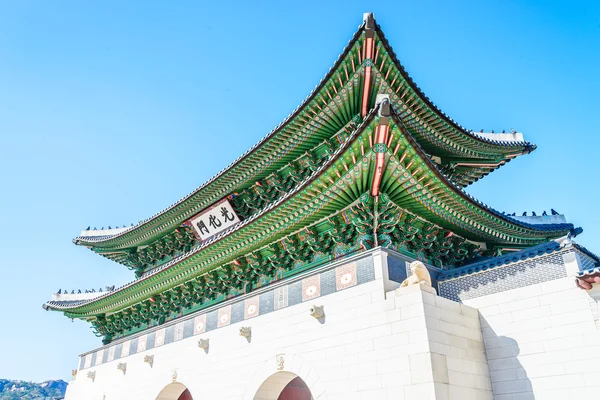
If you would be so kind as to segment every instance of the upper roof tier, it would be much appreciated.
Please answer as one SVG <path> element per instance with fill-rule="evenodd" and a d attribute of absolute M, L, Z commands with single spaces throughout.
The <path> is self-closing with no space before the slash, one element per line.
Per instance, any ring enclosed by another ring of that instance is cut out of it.
<path fill-rule="evenodd" d="M 521 134 L 477 134 L 462 127 L 441 111 L 418 87 L 400 63 L 372 14 L 365 14 L 364 20 L 331 69 L 307 98 L 278 126 L 238 159 L 191 193 L 162 211 L 132 227 L 119 230 L 85 231 L 73 241 L 77 243 L 125 264 L 123 250 L 147 245 L 180 227 L 182 223 L 221 199 L 246 189 L 280 169 L 320 143 L 331 139 L 352 121 L 358 124 L 375 105 L 377 93 L 387 94 L 395 111 L 404 124 L 406 130 L 430 157 L 442 173 L 460 187 L 469 185 L 515 157 L 534 150 L 535 146 L 523 140 Z"/>

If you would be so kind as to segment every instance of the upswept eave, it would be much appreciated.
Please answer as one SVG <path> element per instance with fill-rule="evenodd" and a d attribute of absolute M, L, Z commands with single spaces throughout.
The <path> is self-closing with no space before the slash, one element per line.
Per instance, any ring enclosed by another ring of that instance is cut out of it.
<path fill-rule="evenodd" d="M 512 218 L 505 213 L 501 212 L 482 202 L 471 195 L 465 189 L 458 185 L 445 174 L 440 169 L 436 163 L 432 161 L 430 157 L 425 152 L 417 141 L 408 133 L 405 136 L 428 166 L 446 185 L 470 203 L 486 212 L 488 212 L 501 219 L 509 223 L 529 229 L 540 231 L 563 231 L 577 233 L 581 231 L 575 231 L 574 225 L 570 223 L 548 224 L 532 224 L 527 222 Z M 395 122 L 406 130 L 406 126 L 395 110 L 392 109 L 392 117 Z"/>
<path fill-rule="evenodd" d="M 411 87 L 424 102 L 441 118 L 450 125 L 457 131 L 468 137 L 483 143 L 489 144 L 501 147 L 520 147 L 523 154 L 529 153 L 537 148 L 537 146 L 527 141 L 514 141 L 496 140 L 480 135 L 465 128 L 445 113 L 435 104 L 429 98 L 415 82 L 399 60 L 391 45 L 387 39 L 379 24 L 375 23 L 376 31 L 383 45 L 391 56 L 394 63 Z"/>
<path fill-rule="evenodd" d="M 182 207 L 190 201 L 198 197 L 209 188 L 219 184 L 219 179 L 264 145 L 304 110 L 332 78 L 335 72 L 342 64 L 347 56 L 361 36 L 365 27 L 364 20 L 344 50 L 326 75 L 309 95 L 287 118 L 256 144 L 245 153 L 191 193 L 149 218 L 130 228 L 111 234 L 101 236 L 81 235 L 73 239 L 74 244 L 90 247 L 115 248 L 123 248 L 140 245 L 173 228 L 181 221 L 183 213 L 190 211 Z M 523 154 L 533 150 L 536 146 L 526 142 L 519 142 L 499 141 L 473 134 L 458 124 L 445 114 L 427 98 L 401 65 L 379 26 L 375 23 L 376 31 L 386 49 L 392 57 L 394 62 L 412 88 L 431 109 L 450 125 L 467 137 L 477 141 L 502 148 L 519 147 L 518 154 Z M 481 175 L 478 179 L 494 169 Z"/>
<path fill-rule="evenodd" d="M 330 156 L 328 160 L 291 191 L 267 206 L 262 210 L 225 231 L 219 234 L 186 253 L 157 268 L 150 273 L 115 290 L 88 301 L 65 304 L 61 302 L 48 302 L 43 306 L 47 309 L 57 310 L 66 312 L 97 303 L 109 297 L 115 298 L 115 302 L 123 292 L 133 287 L 156 277 L 160 274 L 178 265 L 203 251 L 218 242 L 248 226 L 290 200 L 323 174 L 344 154 L 363 132 L 366 126 L 371 123 L 379 107 L 379 103 L 370 112 L 362 123 L 358 126 L 347 140 Z M 406 138 L 431 171 L 433 171 L 444 184 L 463 198 L 483 211 L 503 220 L 509 224 L 529 229 L 538 232 L 548 232 L 557 237 L 573 231 L 573 225 L 568 223 L 562 224 L 531 224 L 511 218 L 505 214 L 501 213 L 472 197 L 461 188 L 456 185 L 439 170 L 437 166 L 421 148 L 414 138 L 407 134 Z M 392 118 L 394 123 L 399 126 L 403 125 L 401 120 L 393 111 Z M 153 290 L 143 290 L 149 297 Z"/>
<path fill-rule="evenodd" d="M 142 277 L 117 288 L 113 291 L 107 293 L 90 300 L 85 300 L 72 304 L 63 304 L 62 302 L 52 301 L 46 302 L 43 307 L 48 310 L 58 310 L 63 311 L 98 302 L 108 297 L 114 296 L 135 285 L 152 278 L 164 271 L 178 264 L 237 231 L 250 224 L 287 201 L 313 181 L 325 170 L 352 144 L 352 140 L 350 139 L 341 145 L 327 162 L 314 171 L 314 172 L 291 191 L 283 196 L 275 202 L 268 205 L 264 209 L 204 242 L 189 252 L 178 257 L 154 269 L 151 273 L 147 274 Z M 362 131 L 362 127 L 369 123 L 376 114 L 378 107 L 376 106 L 356 129 L 352 135 L 356 136 Z"/>
<path fill-rule="evenodd" d="M 327 73 L 304 100 L 277 126 L 243 154 L 220 171 L 189 194 L 181 198 L 176 202 L 155 214 L 151 217 L 123 231 L 113 235 L 95 236 L 85 236 L 81 235 L 74 238 L 73 243 L 77 245 L 92 246 L 99 243 L 106 242 L 129 235 L 145 227 L 150 224 L 158 218 L 171 211 L 191 198 L 201 192 L 208 186 L 212 184 L 232 168 L 250 155 L 286 126 L 287 123 L 291 121 L 307 106 L 326 84 L 336 70 L 341 64 L 360 36 L 365 25 L 363 21 L 334 64 Z"/>

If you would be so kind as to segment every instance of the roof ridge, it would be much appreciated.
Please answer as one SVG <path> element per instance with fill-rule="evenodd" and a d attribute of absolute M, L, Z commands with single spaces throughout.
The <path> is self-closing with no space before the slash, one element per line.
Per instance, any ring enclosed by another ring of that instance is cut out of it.
<path fill-rule="evenodd" d="M 540 229 L 540 227 L 553 227 L 573 230 L 575 234 L 581 233 L 581 228 L 575 229 L 573 224 L 569 223 L 561 224 L 531 224 L 514 219 L 500 212 L 477 199 L 470 194 L 463 188 L 459 186 L 451 179 L 443 173 L 436 163 L 432 161 L 430 156 L 426 153 L 422 147 L 414 137 L 410 133 L 407 129 L 402 117 L 392 108 L 392 117 L 402 128 L 406 132 L 406 136 L 411 143 L 412 146 L 422 153 L 422 157 L 432 170 L 436 173 L 447 183 L 449 187 L 472 203 L 476 206 L 482 208 L 500 218 L 506 221 L 529 229 L 542 230 L 551 230 L 549 229 Z"/>
<path fill-rule="evenodd" d="M 406 79 L 409 84 L 427 105 L 431 107 L 437 112 L 451 125 L 456 129 L 462 132 L 466 135 L 474 139 L 485 143 L 504 146 L 509 146 L 515 144 L 530 147 L 529 153 L 530 152 L 536 149 L 536 145 L 524 140 L 521 142 L 510 142 L 493 140 L 476 135 L 470 130 L 467 129 L 441 110 L 423 91 L 416 83 L 410 75 L 397 56 L 391 45 L 387 39 L 380 25 L 375 21 L 375 29 L 383 45 L 385 46 L 393 61 L 401 72 L 405 75 Z"/>

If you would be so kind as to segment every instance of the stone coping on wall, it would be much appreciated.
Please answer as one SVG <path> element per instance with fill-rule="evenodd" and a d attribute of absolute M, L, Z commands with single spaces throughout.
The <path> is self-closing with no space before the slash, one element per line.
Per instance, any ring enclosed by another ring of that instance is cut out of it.
<path fill-rule="evenodd" d="M 377 248 L 363 253 L 340 259 L 254 291 L 237 297 L 156 327 L 150 328 L 136 334 L 116 340 L 109 344 L 80 355 L 79 370 L 86 369 L 181 340 L 262 315 L 375 280 L 373 254 L 381 249 Z"/>

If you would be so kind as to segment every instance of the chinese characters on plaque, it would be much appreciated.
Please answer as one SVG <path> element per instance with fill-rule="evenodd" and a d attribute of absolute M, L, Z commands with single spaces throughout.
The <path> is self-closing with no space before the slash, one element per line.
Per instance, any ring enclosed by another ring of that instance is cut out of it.
<path fill-rule="evenodd" d="M 228 200 L 224 200 L 190 220 L 190 224 L 191 224 L 202 241 L 203 241 L 227 229 L 240 221 L 239 217 L 235 213 Z"/>

